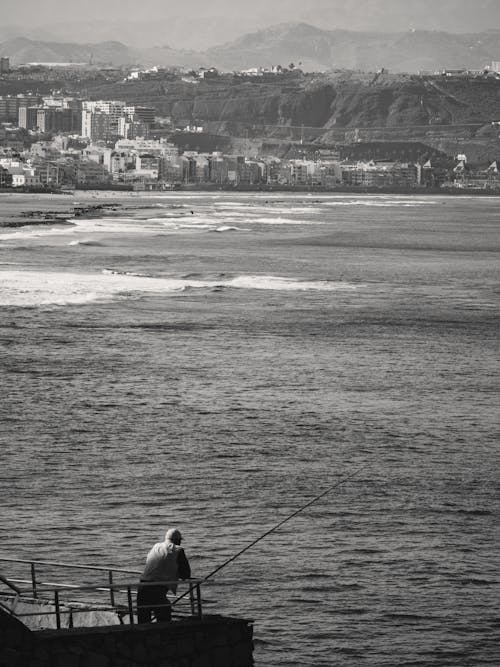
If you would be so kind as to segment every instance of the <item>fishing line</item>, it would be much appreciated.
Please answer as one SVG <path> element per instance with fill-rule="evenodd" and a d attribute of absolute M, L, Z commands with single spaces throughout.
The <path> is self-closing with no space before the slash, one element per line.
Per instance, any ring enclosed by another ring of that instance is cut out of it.
<path fill-rule="evenodd" d="M 277 530 L 286 523 L 312 505 L 351 479 L 368 466 L 368 462 L 361 466 L 312 499 L 276 524 L 271 528 L 247 545 L 237 553 L 232 556 L 203 578 L 199 583 L 204 583 L 209 579 L 258 543 L 265 538 Z M 190 592 L 188 591 L 172 602 L 173 605 L 186 596 Z"/>

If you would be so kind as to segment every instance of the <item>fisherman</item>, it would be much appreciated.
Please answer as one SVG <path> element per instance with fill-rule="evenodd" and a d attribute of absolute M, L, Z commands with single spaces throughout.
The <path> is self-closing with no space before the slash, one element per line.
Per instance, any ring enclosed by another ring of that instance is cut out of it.
<path fill-rule="evenodd" d="M 175 595 L 177 587 L 175 582 L 179 579 L 189 579 L 191 575 L 190 566 L 184 551 L 181 546 L 182 536 L 180 531 L 175 528 L 167 531 L 164 542 L 156 543 L 147 556 L 145 567 L 140 581 L 144 583 L 155 582 L 144 586 L 139 585 L 137 595 L 138 623 L 151 623 L 153 615 L 157 622 L 171 621 L 171 607 L 167 594 L 170 589 Z M 167 582 L 162 584 L 157 582 Z"/>

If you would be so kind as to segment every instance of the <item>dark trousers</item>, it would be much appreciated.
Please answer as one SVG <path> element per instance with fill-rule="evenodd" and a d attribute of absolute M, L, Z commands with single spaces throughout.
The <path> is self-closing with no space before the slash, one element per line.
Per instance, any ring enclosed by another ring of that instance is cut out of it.
<path fill-rule="evenodd" d="M 151 586 L 139 586 L 137 593 L 137 609 L 138 623 L 151 623 L 153 615 L 157 622 L 171 621 L 171 606 L 167 597 L 168 587 L 159 585 Z"/>

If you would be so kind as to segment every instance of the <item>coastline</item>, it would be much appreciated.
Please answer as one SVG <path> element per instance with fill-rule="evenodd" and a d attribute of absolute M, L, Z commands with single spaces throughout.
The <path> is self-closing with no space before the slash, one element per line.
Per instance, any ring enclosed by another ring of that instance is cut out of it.
<path fill-rule="evenodd" d="M 329 188 L 318 186 L 285 186 L 259 185 L 217 186 L 210 184 L 184 184 L 172 191 L 195 191 L 251 192 L 271 193 L 276 192 L 291 193 L 295 192 L 304 193 L 365 195 L 413 195 L 419 196 L 426 195 L 442 195 L 461 196 L 465 195 L 494 196 L 500 196 L 500 189 L 453 188 L 403 187 L 375 187 L 341 186 L 337 188 Z"/>
<path fill-rule="evenodd" d="M 219 185 L 208 183 L 179 184 L 163 189 L 136 189 L 110 186 L 66 189 L 16 189 L 0 188 L 0 195 L 41 195 L 84 196 L 89 193 L 96 197 L 100 195 L 115 196 L 139 196 L 143 195 L 156 196 L 169 193 L 192 192 L 267 193 L 313 193 L 321 194 L 378 195 L 430 196 L 434 195 L 451 196 L 500 196 L 500 188 L 487 188 L 421 187 L 375 187 L 341 186 L 337 188 L 328 188 L 319 186 L 253 185 Z"/>
<path fill-rule="evenodd" d="M 152 199 L 168 195 L 179 196 L 183 194 L 210 193 L 253 193 L 262 195 L 280 194 L 329 195 L 334 196 L 341 195 L 361 197 L 386 196 L 417 197 L 500 197 L 500 190 L 483 190 L 444 188 L 342 188 L 334 189 L 302 187 L 226 187 L 197 185 L 193 184 L 173 190 L 152 190 L 93 189 L 53 191 L 0 190 L 0 197 L 13 195 L 13 200 L 24 195 L 26 200 L 25 210 L 20 210 L 12 216 L 6 215 L 5 219 L 0 219 L 0 229 L 17 228 L 29 226 L 72 225 L 77 218 L 91 218 L 96 216 L 105 215 L 109 218 L 137 207 L 132 202 L 138 199 Z M 69 194 L 74 199 L 58 210 L 39 208 L 30 206 L 30 199 L 35 196 L 39 200 L 45 196 L 57 206 L 56 200 L 65 199 Z"/>

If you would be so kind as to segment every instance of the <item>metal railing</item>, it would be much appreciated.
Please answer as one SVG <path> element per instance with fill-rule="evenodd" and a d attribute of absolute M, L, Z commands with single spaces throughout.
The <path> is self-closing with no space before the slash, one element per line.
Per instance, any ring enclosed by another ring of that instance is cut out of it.
<path fill-rule="evenodd" d="M 78 613 L 97 612 L 112 612 L 118 615 L 119 623 L 123 623 L 126 617 L 131 625 L 136 624 L 137 606 L 134 602 L 138 586 L 144 587 L 163 585 L 178 586 L 180 590 L 175 599 L 157 607 L 170 607 L 173 617 L 189 616 L 202 619 L 201 580 L 193 579 L 170 582 L 139 582 L 139 572 L 134 570 L 88 565 L 79 565 L 48 561 L 37 561 L 0 557 L 0 563 L 9 563 L 14 576 L 0 576 L 0 580 L 8 589 L 3 595 L 4 599 L 12 600 L 13 605 L 9 608 L 3 603 L 2 607 L 21 620 L 25 618 L 48 616 L 55 616 L 56 628 L 61 629 L 63 616 L 68 614 L 68 627 L 74 627 L 74 618 Z M 41 573 L 45 571 L 59 575 L 62 570 L 97 572 L 105 574 L 105 582 L 99 583 L 86 581 L 82 583 L 75 584 L 62 581 L 45 581 Z M 40 605 L 38 611 L 16 612 L 15 608 L 21 602 Z M 129 575 L 126 581 L 117 581 L 120 576 Z M 22 577 L 22 568 L 26 568 L 28 576 Z M 87 600 L 88 594 L 93 594 L 93 599 Z M 134 581 L 130 582 L 130 575 L 135 575 Z M 106 602 L 96 600 L 104 597 Z"/>

